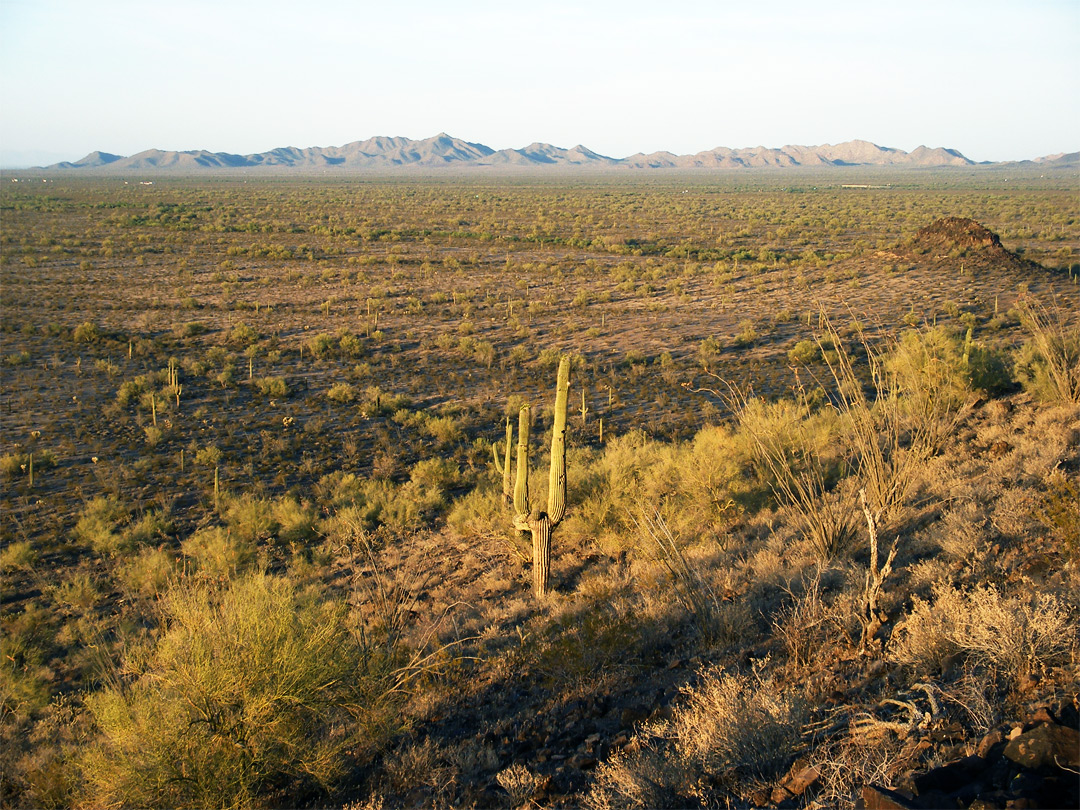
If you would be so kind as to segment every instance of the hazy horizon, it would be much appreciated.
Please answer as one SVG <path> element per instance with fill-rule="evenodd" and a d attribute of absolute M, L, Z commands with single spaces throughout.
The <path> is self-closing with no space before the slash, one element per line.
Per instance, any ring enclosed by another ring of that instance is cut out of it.
<path fill-rule="evenodd" d="M 446 4 L 416 0 L 404 14 L 380 4 L 317 1 L 299 7 L 277 2 L 213 4 L 204 0 L 151 6 L 120 0 L 88 5 L 62 0 L 0 0 L 4 48 L 0 49 L 0 166 L 12 168 L 79 159 L 96 150 L 127 156 L 149 149 L 253 154 L 281 147 L 337 146 L 378 135 L 424 139 L 441 131 L 497 149 L 520 148 L 536 140 L 567 148 L 579 144 L 614 158 L 662 150 L 685 154 L 726 147 L 836 144 L 858 138 L 909 152 L 919 146 L 954 148 L 976 162 L 1030 159 L 1075 150 L 1080 129 L 1080 6 L 1070 2 L 892 2 L 870 6 L 844 1 L 811 8 L 788 1 L 755 8 L 730 3 L 676 2 L 661 7 L 637 2 L 528 6 L 489 2 Z"/>

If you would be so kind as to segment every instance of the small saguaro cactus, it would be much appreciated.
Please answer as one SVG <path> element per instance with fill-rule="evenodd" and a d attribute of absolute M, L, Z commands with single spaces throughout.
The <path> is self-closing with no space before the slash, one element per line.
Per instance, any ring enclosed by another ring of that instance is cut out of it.
<path fill-rule="evenodd" d="M 565 441 L 567 404 L 569 385 L 570 357 L 562 357 L 558 368 L 555 407 L 551 446 L 547 510 L 534 508 L 529 495 L 530 438 L 531 406 L 524 404 L 519 413 L 517 463 L 512 495 L 513 523 L 515 530 L 531 532 L 533 552 L 533 590 L 538 599 L 548 592 L 550 565 L 551 531 L 561 522 L 566 510 L 566 456 Z M 504 494 L 508 495 L 509 471 L 509 448 L 513 431 L 508 424 L 506 459 L 502 465 L 497 464 L 504 476 Z"/>

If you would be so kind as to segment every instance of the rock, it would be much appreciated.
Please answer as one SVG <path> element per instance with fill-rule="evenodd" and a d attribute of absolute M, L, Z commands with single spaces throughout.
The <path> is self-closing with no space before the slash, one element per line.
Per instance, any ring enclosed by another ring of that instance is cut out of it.
<path fill-rule="evenodd" d="M 986 760 L 977 756 L 970 756 L 914 777 L 913 782 L 916 792 L 920 797 L 929 792 L 934 791 L 949 793 L 956 791 L 980 777 L 987 767 Z"/>
<path fill-rule="evenodd" d="M 1015 763 L 1032 770 L 1048 765 L 1055 765 L 1060 768 L 1067 768 L 1075 769 L 1080 766 L 1080 731 L 1050 723 L 1039 726 L 1012 739 L 1005 748 L 1004 756 Z"/>
<path fill-rule="evenodd" d="M 789 780 L 785 783 L 785 787 L 795 796 L 800 796 L 813 787 L 817 785 L 821 778 L 820 769 L 816 766 L 811 766 L 802 769 L 797 773 L 789 777 Z"/>
<path fill-rule="evenodd" d="M 995 729 L 983 737 L 978 744 L 976 751 L 976 755 L 985 759 L 989 757 L 993 748 L 1004 740 L 1004 736 L 1000 730 Z"/>
<path fill-rule="evenodd" d="M 595 768 L 598 763 L 597 759 L 591 755 L 583 754 L 577 754 L 568 761 L 568 765 L 578 770 L 586 770 Z"/>
<path fill-rule="evenodd" d="M 773 804 L 778 805 L 792 797 L 792 794 L 785 788 L 781 786 L 775 786 L 770 793 L 770 802 Z"/>
<path fill-rule="evenodd" d="M 624 728 L 630 728 L 636 724 L 648 718 L 648 710 L 640 705 L 626 707 L 622 710 L 621 717 L 621 723 Z"/>
<path fill-rule="evenodd" d="M 769 788 L 762 786 L 749 795 L 749 800 L 752 806 L 757 807 L 763 807 L 769 804 L 771 799 L 771 792 Z"/>
<path fill-rule="evenodd" d="M 1041 706 L 1033 713 L 1030 719 L 1032 723 L 1047 723 L 1056 724 L 1057 722 L 1050 712 L 1049 708 L 1045 706 Z"/>
<path fill-rule="evenodd" d="M 859 798 L 856 803 L 857 810 L 918 810 L 918 806 L 901 794 L 883 787 L 872 785 L 864 785 L 861 790 Z"/>

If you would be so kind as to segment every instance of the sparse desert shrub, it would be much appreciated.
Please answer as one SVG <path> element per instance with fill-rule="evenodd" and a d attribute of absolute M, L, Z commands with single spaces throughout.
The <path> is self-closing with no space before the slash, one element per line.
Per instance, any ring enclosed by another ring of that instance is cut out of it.
<path fill-rule="evenodd" d="M 151 650 L 134 654 L 126 663 L 124 682 L 87 697 L 87 709 L 97 730 L 76 759 L 86 787 L 85 801 L 98 805 L 239 807 L 262 803 L 285 784 L 299 791 L 330 787 L 344 771 L 343 750 L 357 744 L 360 731 L 378 726 L 360 721 L 384 717 L 393 704 L 394 664 L 363 646 L 349 629 L 345 603 L 300 593 L 288 580 L 255 573 L 222 588 L 199 583 L 176 586 L 161 601 L 162 636 Z"/>
<path fill-rule="evenodd" d="M 496 780 L 507 793 L 511 800 L 512 806 L 516 807 L 526 804 L 534 794 L 539 784 L 539 778 L 522 764 L 515 764 L 500 771 L 496 776 Z"/>
<path fill-rule="evenodd" d="M 116 401 L 119 406 L 125 407 L 132 402 L 138 402 L 151 384 L 149 380 L 145 375 L 139 375 L 133 379 L 124 381 L 117 390 Z"/>
<path fill-rule="evenodd" d="M 360 411 L 362 415 L 369 418 L 392 414 L 409 407 L 410 401 L 406 396 L 385 392 L 378 386 L 371 386 L 365 389 L 364 400 L 360 406 Z"/>
<path fill-rule="evenodd" d="M 727 625 L 725 608 L 706 571 L 691 562 L 660 515 L 651 516 L 646 513 L 637 523 L 647 546 L 668 575 L 667 580 L 670 584 L 677 600 L 687 612 L 705 643 L 711 646 L 730 640 L 733 635 Z"/>
<path fill-rule="evenodd" d="M 355 358 L 360 357 L 363 353 L 363 347 L 360 338 L 347 332 L 342 334 L 339 340 L 339 348 L 343 357 L 350 358 Z"/>
<path fill-rule="evenodd" d="M 129 518 L 129 511 L 113 496 L 100 496 L 87 503 L 77 521 L 73 532 L 75 539 L 88 545 L 100 554 L 114 554 L 121 550 L 123 543 L 122 537 L 118 530 L 121 524 Z"/>
<path fill-rule="evenodd" d="M 813 411 L 807 400 L 766 403 L 759 399 L 746 399 L 735 394 L 740 435 L 753 447 L 758 473 L 773 490 L 780 501 L 793 508 L 798 525 L 822 561 L 846 552 L 854 538 L 856 521 L 852 502 L 833 490 L 843 468 L 843 449 L 839 441 L 840 424 L 834 411 L 827 409 Z"/>
<path fill-rule="evenodd" d="M 479 486 L 475 488 L 463 497 L 455 498 L 447 514 L 447 526 L 462 537 L 481 535 L 505 535 L 505 502 L 500 488 Z"/>
<path fill-rule="evenodd" d="M 169 583 L 175 576 L 175 566 L 172 554 L 161 548 L 144 548 L 133 558 L 119 568 L 118 577 L 128 592 L 137 594 L 146 598 L 155 598 L 164 592 Z"/>
<path fill-rule="evenodd" d="M 773 633 L 783 644 L 790 662 L 797 668 L 805 667 L 827 650 L 827 643 L 836 627 L 830 606 L 826 603 L 821 587 L 820 568 L 800 594 L 789 593 L 791 601 L 779 610 L 772 623 Z"/>
<path fill-rule="evenodd" d="M 240 496 L 223 498 L 222 513 L 230 533 L 243 542 L 258 543 L 269 539 L 274 536 L 280 527 L 275 517 L 272 503 L 247 491 Z"/>
<path fill-rule="evenodd" d="M 110 496 L 100 496 L 87 503 L 75 526 L 73 533 L 76 540 L 88 545 L 99 554 L 107 556 L 118 556 L 140 545 L 164 538 L 171 529 L 171 524 L 166 515 L 159 511 L 150 510 L 136 517 L 117 498 Z"/>
<path fill-rule="evenodd" d="M 310 338 L 307 342 L 307 347 L 312 356 L 318 359 L 323 359 L 330 356 L 334 351 L 337 342 L 331 334 L 321 333 Z"/>
<path fill-rule="evenodd" d="M 448 459 L 440 458 L 428 458 L 418 462 L 410 469 L 410 480 L 423 488 L 440 490 L 445 493 L 461 483 L 461 474 L 457 466 Z"/>
<path fill-rule="evenodd" d="M 1010 358 L 1006 351 L 977 342 L 971 344 L 966 351 L 967 360 L 965 370 L 969 384 L 975 390 L 991 395 L 997 395 L 1006 392 L 1015 385 Z"/>
<path fill-rule="evenodd" d="M 311 539 L 315 534 L 315 528 L 316 518 L 314 508 L 308 503 L 303 503 L 293 497 L 284 496 L 274 500 L 271 509 L 271 516 L 273 521 L 277 526 L 276 534 L 279 541 L 283 543 L 298 543 Z"/>
<path fill-rule="evenodd" d="M 1021 308 L 1021 322 L 1030 336 L 1016 356 L 1016 373 L 1025 388 L 1038 398 L 1046 402 L 1080 403 L 1080 328 L 1074 323 L 1069 323 L 1060 306 L 1050 311 L 1029 302 Z"/>
<path fill-rule="evenodd" d="M 101 333 L 95 323 L 87 321 L 82 323 L 76 327 L 72 334 L 72 338 L 75 343 L 94 343 L 101 339 Z"/>
<path fill-rule="evenodd" d="M 595 781 L 586 803 L 590 808 L 642 807 L 684 807 L 690 805 L 721 803 L 727 798 L 744 799 L 761 780 L 776 776 L 799 739 L 802 725 L 808 715 L 806 704 L 789 690 L 782 689 L 759 672 L 747 675 L 714 668 L 702 672 L 699 685 L 683 689 L 683 700 L 670 719 L 647 727 L 639 737 L 640 753 L 614 757 L 598 767 Z"/>
<path fill-rule="evenodd" d="M 353 473 L 347 473 L 343 471 L 335 471 L 324 476 L 318 481 L 315 487 L 316 496 L 320 504 L 325 507 L 337 507 L 346 506 L 354 503 L 362 497 L 362 481 Z"/>
<path fill-rule="evenodd" d="M 197 572 L 213 578 L 228 578 L 244 570 L 254 562 L 256 557 L 256 548 L 253 542 L 236 537 L 219 526 L 200 529 L 183 541 L 181 548 L 183 555 L 193 562 Z"/>
<path fill-rule="evenodd" d="M 219 464 L 223 456 L 222 450 L 214 445 L 207 445 L 207 446 L 197 449 L 195 455 L 195 463 L 207 467 L 214 467 Z"/>
<path fill-rule="evenodd" d="M 0 456 L 0 473 L 7 477 L 28 476 L 30 467 L 31 453 L 14 453 Z M 56 467 L 56 455 L 50 450 L 46 449 L 33 452 L 33 467 L 35 474 Z"/>
<path fill-rule="evenodd" d="M 449 415 L 427 419 L 423 426 L 424 432 L 435 439 L 439 444 L 444 446 L 452 444 L 461 440 L 464 434 L 457 419 Z"/>
<path fill-rule="evenodd" d="M 898 403 L 911 426 L 921 425 L 927 446 L 934 450 L 939 449 L 943 440 L 953 429 L 958 411 L 969 396 L 968 381 L 960 342 L 943 328 L 939 327 L 931 330 L 909 330 L 885 360 L 885 370 L 895 377 L 894 387 L 899 397 Z"/>
<path fill-rule="evenodd" d="M 922 671 L 939 668 L 946 659 L 961 653 L 978 666 L 992 671 L 1007 681 L 1014 681 L 1024 674 L 1064 661 L 1077 644 L 1075 628 L 1064 601 L 1050 594 L 1034 594 L 1028 599 L 1004 597 L 995 586 L 983 586 L 966 592 L 944 585 L 934 587 L 932 603 L 915 597 L 911 611 L 894 635 L 891 650 L 893 659 Z"/>
<path fill-rule="evenodd" d="M 10 542 L 0 553 L 0 573 L 8 573 L 15 570 L 32 568 L 38 557 L 38 553 L 29 540 L 18 540 Z"/>
<path fill-rule="evenodd" d="M 227 340 L 229 344 L 243 348 L 247 347 L 257 342 L 259 338 L 258 332 L 252 327 L 246 324 L 237 324 L 229 333 Z"/>
<path fill-rule="evenodd" d="M 267 397 L 278 399 L 286 398 L 289 394 L 289 388 L 287 382 L 283 377 L 275 376 L 269 377 L 261 377 L 254 380 L 255 385 L 260 394 Z"/>
<path fill-rule="evenodd" d="M 1074 559 L 1080 554 L 1080 487 L 1075 480 L 1060 469 L 1056 469 L 1047 478 L 1045 491 L 1034 511 L 1033 516 L 1053 533 L 1062 543 L 1067 554 Z"/>
<path fill-rule="evenodd" d="M 97 581 L 93 575 L 83 570 L 72 574 L 57 584 L 48 587 L 48 591 L 56 602 L 65 608 L 80 613 L 87 613 L 101 598 L 102 593 Z"/>
<path fill-rule="evenodd" d="M 355 400 L 358 395 L 356 388 L 352 384 L 341 382 L 343 383 L 337 383 L 331 386 L 326 393 L 326 397 L 335 402 L 342 404 L 346 404 Z"/>

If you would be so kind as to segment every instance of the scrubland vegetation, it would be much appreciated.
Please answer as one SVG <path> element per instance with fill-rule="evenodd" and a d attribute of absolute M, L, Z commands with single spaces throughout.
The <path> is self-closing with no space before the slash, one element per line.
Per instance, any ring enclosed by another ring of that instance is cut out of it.
<path fill-rule="evenodd" d="M 931 770 L 1002 747 L 1011 729 L 1029 730 L 1038 709 L 1063 728 L 1077 727 L 1080 591 L 1080 226 L 1071 179 L 906 172 L 888 189 L 840 189 L 815 175 L 674 175 L 642 180 L 164 180 L 147 187 L 112 179 L 6 183 L 0 189 L 2 551 L 0 800 L 7 806 L 323 806 L 852 807 L 864 785 L 906 789 Z M 544 484 L 556 414 L 556 378 L 565 357 L 565 511 Z M 533 582 L 531 525 L 553 513 L 549 588 Z M 919 232 L 943 216 L 969 217 L 999 235 L 1006 251 L 950 228 Z M 515 500 L 516 441 L 531 426 L 531 496 Z M 1044 807 L 1068 791 L 1068 767 L 1032 769 Z M 999 807 L 1022 789 L 1011 775 L 977 799 Z"/>

